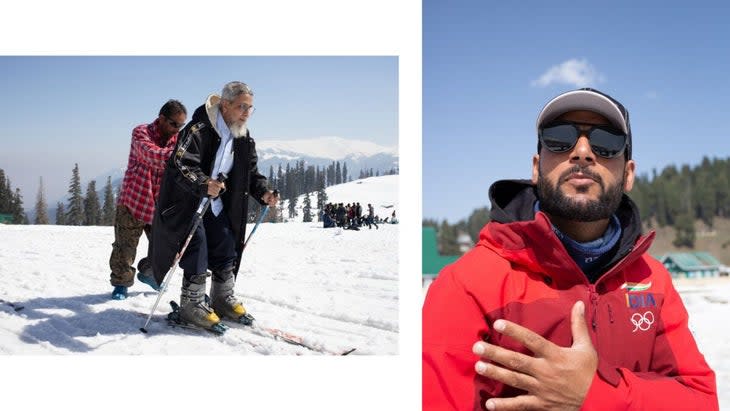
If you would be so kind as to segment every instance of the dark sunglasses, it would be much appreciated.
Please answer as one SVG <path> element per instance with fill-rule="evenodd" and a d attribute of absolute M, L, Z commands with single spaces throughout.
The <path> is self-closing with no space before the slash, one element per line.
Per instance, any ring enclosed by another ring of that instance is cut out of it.
<path fill-rule="evenodd" d="M 184 126 L 184 123 L 178 123 L 169 118 L 166 118 L 166 120 L 170 125 L 179 130 L 180 129 Z"/>
<path fill-rule="evenodd" d="M 556 123 L 551 123 L 539 130 L 538 135 L 540 142 L 550 151 L 554 153 L 564 153 L 572 149 L 576 144 L 581 135 L 586 135 L 589 140 L 592 151 L 598 156 L 609 159 L 614 158 L 623 152 L 626 147 L 627 141 L 627 137 L 625 133 L 612 127 L 603 125 L 595 125 L 586 130 L 581 130 L 580 124 L 568 122 L 558 122 Z"/>

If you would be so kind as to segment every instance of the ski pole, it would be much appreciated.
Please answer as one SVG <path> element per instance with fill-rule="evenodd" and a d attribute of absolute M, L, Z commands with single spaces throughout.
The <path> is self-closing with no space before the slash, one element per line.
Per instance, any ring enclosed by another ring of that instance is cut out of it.
<path fill-rule="evenodd" d="M 242 253 L 243 251 L 256 230 L 267 214 L 269 210 L 269 206 L 267 204 L 264 208 L 262 213 L 251 232 L 246 240 L 243 245 L 242 249 Z M 274 196 L 278 196 L 279 193 L 278 190 L 274 190 L 273 193 Z"/>
<path fill-rule="evenodd" d="M 210 205 L 211 197 L 204 197 L 201 201 L 196 211 L 194 218 L 192 227 L 181 250 L 176 255 L 171 267 L 165 276 L 165 279 L 161 287 L 156 300 L 144 324 L 140 329 L 141 332 L 145 333 L 149 332 L 146 329 L 160 301 L 162 296 L 166 291 L 169 283 L 177 267 L 179 262 L 182 257 L 203 217 Z M 218 181 L 224 182 L 226 177 L 222 172 L 218 177 Z"/>

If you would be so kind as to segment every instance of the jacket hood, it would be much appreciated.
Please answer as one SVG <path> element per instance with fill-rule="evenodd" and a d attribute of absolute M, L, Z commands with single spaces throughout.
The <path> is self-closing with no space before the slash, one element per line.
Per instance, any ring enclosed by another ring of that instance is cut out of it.
<path fill-rule="evenodd" d="M 221 133 L 217 126 L 217 119 L 221 98 L 218 94 L 210 94 L 206 100 L 205 104 L 196 109 L 193 115 L 192 122 L 197 123 L 202 122 L 209 126 L 213 127 L 213 128 L 220 137 Z M 243 126 L 231 128 L 234 138 L 244 137 L 248 135 L 248 130 L 245 123 Z"/>
<path fill-rule="evenodd" d="M 540 211 L 535 214 L 534 205 L 537 198 L 535 186 L 528 180 L 504 180 L 495 182 L 490 188 L 489 193 L 492 206 L 490 214 L 491 222 L 481 230 L 479 245 L 484 245 L 494 250 L 509 260 L 537 269 L 552 265 L 555 270 L 580 270 L 553 231 L 552 225 L 547 215 Z M 638 208 L 627 195 L 623 194 L 619 207 L 615 214 L 619 220 L 622 230 L 618 246 L 614 248 L 612 257 L 600 270 L 603 274 L 632 251 L 641 236 L 641 226 Z M 647 240 L 654 238 L 652 233 Z"/>

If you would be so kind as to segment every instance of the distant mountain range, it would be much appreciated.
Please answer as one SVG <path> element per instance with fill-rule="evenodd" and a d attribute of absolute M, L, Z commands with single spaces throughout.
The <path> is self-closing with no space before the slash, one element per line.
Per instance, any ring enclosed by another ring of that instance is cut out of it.
<path fill-rule="evenodd" d="M 399 160 L 397 147 L 384 147 L 368 141 L 350 140 L 338 137 L 322 137 L 313 139 L 291 140 L 265 140 L 257 141 L 257 150 L 259 158 L 259 170 L 263 175 L 268 175 L 269 168 L 273 166 L 275 173 L 280 163 L 284 168 L 288 162 L 293 163 L 300 160 L 304 160 L 309 165 L 325 167 L 335 161 L 346 162 L 349 175 L 356 178 L 361 170 L 370 170 L 384 172 L 399 167 Z"/>
<path fill-rule="evenodd" d="M 297 161 L 303 160 L 308 165 L 323 167 L 329 166 L 333 161 L 347 164 L 348 175 L 356 180 L 361 170 L 373 169 L 373 171 L 383 173 L 399 166 L 398 147 L 384 147 L 368 141 L 346 139 L 339 137 L 321 137 L 317 138 L 296 140 L 271 140 L 261 139 L 256 141 L 259 160 L 258 167 L 261 174 L 268 176 L 270 167 L 277 171 L 280 163 L 284 169 L 289 162 L 292 166 Z M 117 192 L 124 176 L 125 167 L 118 167 L 101 174 L 94 178 L 100 201 L 103 202 L 103 192 L 107 177 L 111 176 L 113 190 Z M 67 196 L 48 202 L 50 221 L 55 221 L 55 207 L 57 202 L 62 202 L 66 206 Z M 32 209 L 34 202 L 26 204 L 32 207 L 26 210 L 30 221 L 34 221 L 36 211 Z M 84 192 L 91 179 L 82 179 L 81 187 Z"/>

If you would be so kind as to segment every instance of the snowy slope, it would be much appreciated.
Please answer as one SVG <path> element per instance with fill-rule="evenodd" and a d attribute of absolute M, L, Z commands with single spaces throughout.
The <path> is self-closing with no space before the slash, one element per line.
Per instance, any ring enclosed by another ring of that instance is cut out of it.
<path fill-rule="evenodd" d="M 249 354 L 253 355 L 286 354 L 321 355 L 317 352 L 238 327 L 232 328 L 223 336 L 169 328 L 164 321 L 171 300 L 179 300 L 182 272 L 177 270 L 145 336 L 139 331 L 159 294 L 139 282 L 130 289 L 129 299 L 121 301 L 111 301 L 108 261 L 113 240 L 113 227 L 29 226 L 0 225 L 0 299 L 25 307 L 17 311 L 7 304 L 0 303 L 0 354 Z M 377 230 L 358 231 L 321 228 L 321 223 L 263 223 L 247 246 L 236 286 L 236 293 L 261 327 L 276 328 L 299 336 L 310 346 L 336 352 L 355 347 L 354 355 L 397 354 L 399 334 L 398 243 L 398 225 L 386 225 Z M 363 183 L 331 187 L 333 199 L 338 195 L 388 205 L 397 204 L 397 175 L 370 179 Z M 146 254 L 147 242 L 143 235 L 138 246 L 137 261 Z"/>
<path fill-rule="evenodd" d="M 382 219 L 389 217 L 396 211 L 396 217 L 400 218 L 398 195 L 399 174 L 386 176 L 372 177 L 332 186 L 326 188 L 327 202 L 332 203 L 341 203 L 345 204 L 359 202 L 363 209 L 363 215 L 367 215 L 367 205 L 372 204 L 374 208 L 374 213 Z M 284 215 L 286 221 L 296 221 L 301 222 L 303 218 L 303 204 L 305 195 L 299 195 L 296 206 L 297 217 L 288 219 L 288 200 L 283 201 Z M 313 219 L 316 220 L 319 211 L 316 207 L 317 203 L 316 193 L 310 193 L 310 199 Z"/>
<path fill-rule="evenodd" d="M 0 225 L 0 298 L 26 307 L 18 312 L 8 305 L 0 305 L 0 353 L 13 354 L 310 354 L 306 349 L 252 333 L 244 329 L 232 329 L 222 337 L 169 329 L 162 318 L 169 310 L 168 300 L 178 300 L 182 274 L 178 270 L 145 336 L 139 330 L 158 295 L 143 284 L 137 283 L 131 288 L 129 298 L 123 301 L 110 300 L 108 259 L 113 239 L 113 227 L 23 226 Z M 319 228 L 317 224 L 266 224 L 260 226 L 247 248 L 236 286 L 236 293 L 262 326 L 278 328 L 303 337 L 308 344 L 333 350 L 355 347 L 357 354 L 397 354 L 398 336 L 397 225 L 367 232 Z M 147 241 L 142 239 L 138 248 L 138 258 L 146 253 Z"/>

